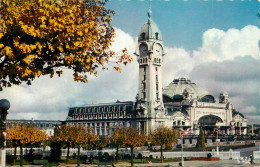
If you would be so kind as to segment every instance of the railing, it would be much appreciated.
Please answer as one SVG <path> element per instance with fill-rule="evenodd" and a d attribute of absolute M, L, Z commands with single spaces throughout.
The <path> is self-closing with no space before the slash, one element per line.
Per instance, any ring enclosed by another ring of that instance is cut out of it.
<path fill-rule="evenodd" d="M 254 159 L 260 159 L 260 151 L 253 151 L 253 155 Z"/>
<path fill-rule="evenodd" d="M 235 151 L 229 150 L 231 151 L 223 152 L 219 152 L 219 153 L 212 151 L 214 152 L 195 152 L 188 151 L 190 152 L 184 151 L 183 153 L 183 158 L 184 157 L 207 157 L 209 153 L 214 157 L 220 157 L 220 159 L 239 159 L 240 155 L 240 151 Z M 89 157 L 89 156 L 93 156 L 93 157 L 97 156 L 101 154 L 107 153 L 114 156 L 116 151 L 115 149 L 92 150 L 85 150 L 81 149 L 81 155 L 83 156 L 85 155 Z M 160 158 L 161 155 L 160 152 L 155 152 L 145 151 L 137 150 L 139 151 L 134 151 L 135 157 L 139 154 L 141 154 L 146 157 L 153 156 L 153 158 Z M 42 151 L 42 149 L 38 148 L 34 148 L 34 154 L 39 155 L 43 155 L 43 157 L 49 156 L 52 154 L 51 153 L 50 149 L 46 149 Z M 182 154 L 181 152 L 164 152 L 163 155 L 166 158 L 181 158 Z M 130 149 L 120 149 L 118 154 L 125 155 L 130 154 Z M 70 151 L 69 156 L 77 155 L 78 151 L 77 149 L 71 147 Z M 7 155 L 14 155 L 14 149 L 8 147 L 7 151 Z M 260 159 L 260 151 L 254 151 L 254 155 L 255 159 Z M 66 157 L 67 155 L 67 149 L 61 149 L 62 157 Z M 24 148 L 23 150 L 24 152 L 24 156 L 28 154 L 30 148 Z M 16 156 L 20 155 L 20 149 L 17 149 L 17 151 Z"/>
<path fill-rule="evenodd" d="M 198 103 L 198 107 L 213 107 L 216 108 L 214 107 L 219 108 L 225 108 L 226 106 L 226 104 L 211 103 L 202 102 L 198 102 L 197 105 Z"/>
<path fill-rule="evenodd" d="M 218 152 L 188 152 L 184 151 L 186 152 L 164 152 L 163 156 L 166 158 L 181 158 L 183 154 L 183 157 L 207 157 L 209 153 L 213 156 L 211 157 L 219 157 L 221 159 L 239 159 L 240 157 L 240 152 L 236 151 L 235 153 L 234 151 L 222 152 L 216 153 Z M 152 157 L 161 157 L 160 152 L 152 152 L 154 153 L 151 153 L 149 154 L 154 156 Z"/>

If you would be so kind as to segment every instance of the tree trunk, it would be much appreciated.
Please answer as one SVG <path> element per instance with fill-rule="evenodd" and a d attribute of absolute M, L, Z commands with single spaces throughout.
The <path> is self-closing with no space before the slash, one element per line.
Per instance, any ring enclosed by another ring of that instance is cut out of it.
<path fill-rule="evenodd" d="M 131 150 L 131 167 L 134 167 L 133 158 L 133 153 L 134 147 L 132 146 L 130 146 Z"/>
<path fill-rule="evenodd" d="M 77 163 L 78 167 L 80 167 L 80 146 L 78 146 L 78 152 Z"/>
<path fill-rule="evenodd" d="M 70 151 L 69 153 L 70 149 L 70 145 L 68 145 L 67 148 L 67 153 L 66 160 L 66 164 L 68 164 L 69 155 Z"/>
<path fill-rule="evenodd" d="M 23 165 L 23 150 L 22 143 L 20 143 L 20 167 L 24 166 Z"/>
<path fill-rule="evenodd" d="M 161 145 L 161 163 L 163 163 L 163 145 Z"/>
<path fill-rule="evenodd" d="M 119 145 L 117 145 L 116 148 L 116 163 L 118 163 L 118 157 Z"/>
<path fill-rule="evenodd" d="M 16 158 L 17 150 L 17 146 L 15 144 L 14 149 L 14 156 L 13 165 L 17 164 L 16 163 Z"/>

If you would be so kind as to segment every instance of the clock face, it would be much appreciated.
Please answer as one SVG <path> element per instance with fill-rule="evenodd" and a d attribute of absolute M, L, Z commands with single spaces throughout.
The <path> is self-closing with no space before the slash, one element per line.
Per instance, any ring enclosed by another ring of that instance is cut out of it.
<path fill-rule="evenodd" d="M 139 48 L 140 52 L 140 56 L 143 57 L 147 55 L 147 46 L 143 44 L 141 45 L 140 46 L 140 50 Z"/>
<path fill-rule="evenodd" d="M 158 44 L 157 43 L 154 47 L 156 57 L 157 56 L 161 56 L 162 54 L 162 46 Z"/>

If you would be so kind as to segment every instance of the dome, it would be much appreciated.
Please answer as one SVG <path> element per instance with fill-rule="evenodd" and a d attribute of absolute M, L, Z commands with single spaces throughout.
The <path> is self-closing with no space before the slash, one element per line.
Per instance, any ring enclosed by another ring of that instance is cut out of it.
<path fill-rule="evenodd" d="M 163 93 L 164 99 L 167 99 L 171 101 L 181 101 L 183 98 L 183 94 L 188 92 L 192 97 L 193 98 L 197 98 L 200 102 L 200 100 L 204 101 L 206 97 L 208 100 L 209 96 L 214 102 L 214 97 L 211 95 L 205 90 L 201 88 L 194 83 L 193 83 L 189 80 L 185 78 L 181 78 L 179 79 L 174 79 L 165 89 L 164 87 Z"/>
<path fill-rule="evenodd" d="M 152 21 L 151 16 L 151 10 L 149 10 L 148 15 L 149 19 L 148 20 L 142 27 L 138 37 L 138 41 L 153 39 L 156 40 L 162 40 L 161 32 L 160 31 L 157 25 Z"/>

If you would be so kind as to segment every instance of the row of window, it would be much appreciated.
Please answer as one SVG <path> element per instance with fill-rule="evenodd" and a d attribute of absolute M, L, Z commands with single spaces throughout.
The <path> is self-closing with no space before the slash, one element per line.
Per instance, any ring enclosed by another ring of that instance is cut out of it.
<path fill-rule="evenodd" d="M 139 61 L 140 64 L 146 64 L 148 60 L 147 58 L 140 58 Z M 145 69 L 145 68 L 144 67 L 144 69 Z"/>
<path fill-rule="evenodd" d="M 120 112 L 118 113 L 111 113 L 95 114 L 76 114 L 71 117 L 75 120 L 80 119 L 101 119 L 116 118 L 124 118 L 125 114 L 125 112 Z"/>
<path fill-rule="evenodd" d="M 184 126 L 185 124 L 185 122 L 180 120 L 176 120 L 178 121 L 174 121 L 173 124 L 175 126 L 182 126 L 180 125 Z"/>
<path fill-rule="evenodd" d="M 154 58 L 154 63 L 159 64 L 161 63 L 161 59 L 159 58 Z"/>
<path fill-rule="evenodd" d="M 39 128 L 50 128 L 48 127 L 52 128 L 50 127 L 56 127 L 54 126 L 58 124 L 52 123 L 33 123 L 29 122 L 27 123 L 32 124 Z M 12 122 L 8 123 L 9 125 L 7 126 L 11 126 L 10 127 L 15 125 L 15 124 L 19 122 Z"/>
<path fill-rule="evenodd" d="M 102 112 L 117 111 L 126 110 L 126 106 L 107 106 L 105 107 L 101 107 L 85 108 L 75 108 L 74 110 L 74 114 L 78 113 L 82 113 L 97 112 Z"/>
<path fill-rule="evenodd" d="M 82 124 L 84 127 L 88 128 L 92 127 L 90 128 L 97 127 L 103 127 L 107 126 L 105 127 L 116 126 L 124 126 L 125 124 L 125 122 L 100 122 L 102 123 L 98 122 L 95 122 L 91 123 L 70 123 L 76 125 Z"/>
<path fill-rule="evenodd" d="M 140 64 L 147 64 L 148 60 L 147 58 L 141 58 L 138 60 Z M 156 64 L 160 64 L 161 63 L 161 59 L 159 58 L 154 58 L 154 63 Z"/>
<path fill-rule="evenodd" d="M 155 35 L 155 39 L 158 40 L 159 36 L 159 33 L 157 32 L 153 35 Z M 140 37 L 141 35 L 141 39 L 145 39 L 145 32 L 144 32 L 142 33 L 141 33 Z"/>

